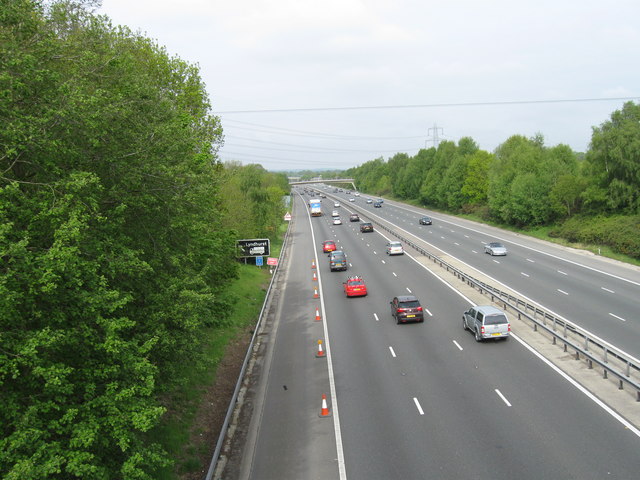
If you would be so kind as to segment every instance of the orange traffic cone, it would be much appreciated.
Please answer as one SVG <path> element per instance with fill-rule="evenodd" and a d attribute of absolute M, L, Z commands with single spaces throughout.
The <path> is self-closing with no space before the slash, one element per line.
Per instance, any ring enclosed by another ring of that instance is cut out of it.
<path fill-rule="evenodd" d="M 322 340 L 318 340 L 318 350 L 316 354 L 316 357 L 319 358 L 325 357 L 325 353 L 322 346 Z"/>
<path fill-rule="evenodd" d="M 319 414 L 321 418 L 329 417 L 332 415 L 331 414 L 327 405 L 326 396 L 325 394 L 322 394 L 322 403 L 321 410 Z"/>
<path fill-rule="evenodd" d="M 315 272 L 313 272 L 313 276 L 312 280 L 314 281 L 317 281 L 317 276 Z"/>
<path fill-rule="evenodd" d="M 321 318 L 320 313 L 317 307 L 316 308 L 315 317 L 315 321 L 321 321 Z"/>
<path fill-rule="evenodd" d="M 314 292 L 313 297 L 315 299 L 319 298 L 319 296 L 317 288 L 314 288 Z"/>
<path fill-rule="evenodd" d="M 315 260 L 313 259 L 312 258 L 312 263 L 311 268 L 314 269 L 316 268 Z"/>

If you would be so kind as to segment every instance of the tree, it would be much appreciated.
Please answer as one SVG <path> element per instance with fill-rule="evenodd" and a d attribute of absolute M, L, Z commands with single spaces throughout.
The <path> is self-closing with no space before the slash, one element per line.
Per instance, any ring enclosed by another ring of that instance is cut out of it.
<path fill-rule="evenodd" d="M 5 479 L 90 478 L 150 479 L 170 459 L 145 436 L 164 412 L 159 395 L 176 382 L 177 363 L 197 361 L 203 327 L 223 323 L 229 307 L 223 294 L 228 280 L 234 278 L 234 236 L 222 226 L 223 213 L 219 193 L 221 171 L 214 150 L 223 141 L 219 119 L 213 116 L 197 68 L 169 55 L 154 43 L 125 29 L 113 29 L 106 18 L 93 16 L 78 2 L 53 2 L 46 11 L 34 0 L 3 1 L 0 10 L 0 118 L 4 126 L 0 131 L 0 267 L 3 273 L 0 283 L 0 474 Z"/>
<path fill-rule="evenodd" d="M 488 174 L 492 160 L 493 161 L 493 155 L 483 150 L 478 150 L 470 156 L 467 167 L 466 173 L 461 190 L 466 204 L 478 206 L 487 204 L 488 180 Z"/>
<path fill-rule="evenodd" d="M 621 110 L 616 111 L 611 115 L 611 119 L 593 130 L 590 149 L 587 155 L 587 160 L 595 176 L 601 180 L 600 187 L 606 189 L 610 201 L 607 206 L 609 211 L 629 213 L 638 213 L 640 206 L 640 143 L 640 105 L 632 102 L 626 102 Z"/>

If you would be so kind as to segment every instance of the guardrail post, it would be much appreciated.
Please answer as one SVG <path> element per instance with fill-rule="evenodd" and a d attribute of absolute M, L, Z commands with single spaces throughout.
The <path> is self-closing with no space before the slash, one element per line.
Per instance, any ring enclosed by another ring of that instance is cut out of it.
<path fill-rule="evenodd" d="M 585 335 L 584 342 L 584 347 L 585 351 L 589 351 L 588 341 L 588 337 L 586 336 Z"/>
<path fill-rule="evenodd" d="M 608 377 L 608 372 L 606 368 L 604 368 L 603 373 L 603 379 L 607 379 Z"/>

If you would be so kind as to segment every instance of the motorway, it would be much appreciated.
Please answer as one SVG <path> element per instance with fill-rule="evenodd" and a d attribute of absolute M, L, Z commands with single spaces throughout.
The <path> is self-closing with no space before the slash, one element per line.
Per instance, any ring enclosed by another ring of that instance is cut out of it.
<path fill-rule="evenodd" d="M 418 225 L 418 218 L 424 215 L 426 211 L 396 202 L 386 201 L 382 209 L 375 209 L 359 196 L 354 204 L 360 210 L 365 210 L 368 216 L 393 222 L 404 234 L 428 242 L 436 254 L 441 252 L 462 262 L 470 267 L 470 274 L 475 269 L 494 279 L 496 284 L 501 284 L 518 293 L 521 298 L 527 298 L 580 326 L 640 360 L 640 269 L 610 261 L 601 257 L 586 255 L 582 252 L 557 246 L 455 217 L 429 212 L 434 221 L 433 225 L 427 226 Z M 492 257 L 484 253 L 484 244 L 496 240 L 502 242 L 509 250 L 507 257 Z M 349 207 L 348 195 L 342 193 L 336 196 L 344 206 Z"/>
<path fill-rule="evenodd" d="M 324 200 L 322 217 L 309 218 L 303 197 L 295 196 L 294 218 L 284 281 L 265 356 L 261 360 L 262 373 L 250 400 L 254 408 L 246 443 L 231 464 L 237 467 L 220 478 L 265 479 L 460 479 L 562 479 L 637 478 L 640 467 L 640 431 L 616 419 L 532 352 L 516 335 L 506 341 L 479 343 L 461 327 L 461 314 L 473 303 L 443 281 L 410 255 L 386 257 L 384 247 L 387 238 L 379 232 L 360 234 L 358 222 L 348 222 L 349 203 L 342 202 L 343 225 L 331 226 L 332 201 Z M 434 216 L 434 226 L 418 227 L 415 209 L 388 202 L 374 211 L 360 196 L 355 203 L 370 216 L 384 216 L 401 228 L 427 239 L 437 248 L 455 250 L 461 260 L 538 301 L 557 299 L 551 308 L 571 320 L 588 305 L 572 305 L 574 299 L 605 294 L 615 296 L 616 315 L 624 319 L 613 325 L 636 333 L 633 301 L 618 306 L 617 295 L 626 297 L 639 285 L 624 270 L 598 274 L 604 266 L 593 264 L 585 271 L 577 255 L 574 263 L 561 262 L 558 252 L 520 237 L 508 242 L 509 256 L 498 259 L 482 254 L 482 242 L 496 238 L 496 234 L 468 222 Z M 397 325 L 390 315 L 389 302 L 394 295 L 416 294 L 426 311 L 424 324 Z M 330 272 L 320 242 L 332 238 L 348 254 L 349 272 Z M 364 276 L 370 293 L 364 298 L 345 298 L 341 284 L 350 273 Z M 326 395 L 331 416 L 320 417 L 322 393 Z M 611 320 L 604 312 L 599 321 L 585 327 L 592 330 Z M 599 333 L 613 343 L 614 328 L 602 328 Z M 323 339 L 326 357 L 316 358 L 318 339 Z M 317 307 L 322 320 L 314 319 Z M 614 334 L 625 340 L 625 332 Z M 588 281 L 571 281 L 584 276 Z"/>

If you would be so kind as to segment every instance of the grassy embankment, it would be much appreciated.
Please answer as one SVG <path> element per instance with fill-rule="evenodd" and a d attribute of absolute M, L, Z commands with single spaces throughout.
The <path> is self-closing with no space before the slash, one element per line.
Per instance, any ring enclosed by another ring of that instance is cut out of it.
<path fill-rule="evenodd" d="M 177 480 L 180 473 L 200 471 L 209 467 L 201 464 L 200 457 L 212 454 L 215 444 L 194 445 L 190 436 L 192 432 L 202 428 L 198 423 L 198 410 L 206 393 L 216 381 L 217 368 L 224 357 L 227 346 L 255 323 L 262 307 L 271 277 L 268 267 L 240 264 L 239 277 L 230 285 L 227 293 L 236 300 L 227 326 L 223 328 L 207 328 L 202 331 L 202 350 L 204 354 L 199 365 L 185 364 L 181 374 L 185 379 L 178 391 L 171 392 L 168 413 L 152 434 L 155 441 L 160 442 L 176 462 L 174 466 L 158 472 L 158 480 Z M 278 257 L 282 247 L 282 238 L 288 225 L 283 225 L 276 242 L 271 243 L 271 257 Z M 228 405 L 224 404 L 225 412 Z"/>

